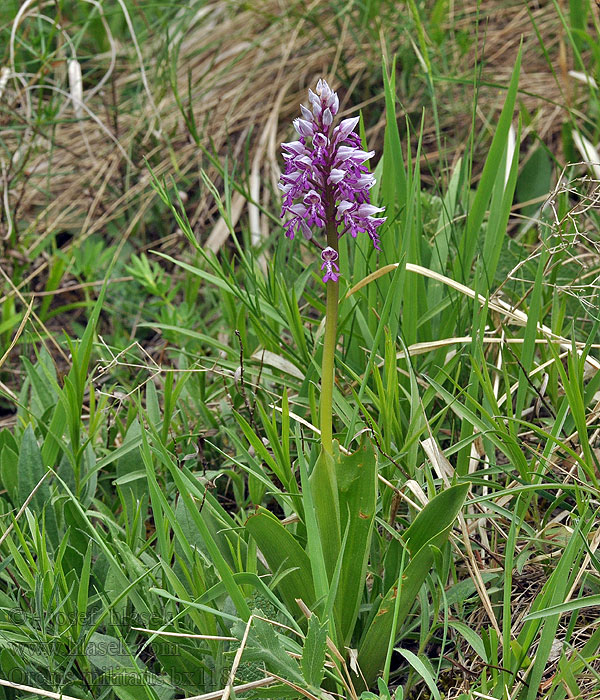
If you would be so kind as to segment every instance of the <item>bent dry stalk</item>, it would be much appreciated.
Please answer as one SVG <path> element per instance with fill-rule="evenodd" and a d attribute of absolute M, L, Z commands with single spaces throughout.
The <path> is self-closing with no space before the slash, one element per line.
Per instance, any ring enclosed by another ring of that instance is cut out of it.
<path fill-rule="evenodd" d="M 332 128 L 339 106 L 339 97 L 322 78 L 317 84 L 315 92 L 309 89 L 308 94 L 311 109 L 301 104 L 302 116 L 294 120 L 294 126 L 299 136 L 298 140 L 282 144 L 283 156 L 286 162 L 285 170 L 280 179 L 279 187 L 283 194 L 282 218 L 286 219 L 284 225 L 285 235 L 292 240 L 299 231 L 308 240 L 313 239 L 313 228 L 325 229 L 326 247 L 315 241 L 321 252 L 323 279 L 327 287 L 326 318 L 322 365 L 320 415 L 321 442 L 324 451 L 331 455 L 333 451 L 332 428 L 332 401 L 339 287 L 339 239 L 348 232 L 354 239 L 360 233 L 367 233 L 379 251 L 378 228 L 386 218 L 374 216 L 384 210 L 370 203 L 369 191 L 376 181 L 364 163 L 375 153 L 362 150 L 359 136 L 354 131 L 360 117 L 347 118 Z"/>

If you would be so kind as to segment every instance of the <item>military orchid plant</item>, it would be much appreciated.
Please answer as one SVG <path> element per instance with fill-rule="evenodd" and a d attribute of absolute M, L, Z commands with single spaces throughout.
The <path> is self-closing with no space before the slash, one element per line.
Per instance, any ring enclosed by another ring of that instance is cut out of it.
<path fill-rule="evenodd" d="M 360 233 L 368 234 L 379 251 L 378 229 L 386 219 L 375 215 L 384 210 L 370 203 L 369 191 L 376 181 L 365 164 L 375 153 L 361 150 L 360 137 L 354 132 L 360 117 L 348 118 L 333 126 L 339 107 L 339 98 L 324 79 L 319 79 L 315 92 L 309 89 L 308 94 L 311 109 L 301 104 L 301 117 L 294 119 L 294 127 L 299 136 L 298 140 L 281 144 L 286 165 L 279 186 L 283 194 L 282 218 L 286 218 L 284 225 L 285 235 L 292 240 L 299 231 L 307 239 L 314 241 L 321 250 L 323 280 L 327 285 L 327 308 L 323 355 L 320 417 L 322 446 L 325 451 L 332 454 L 332 398 L 339 284 L 339 239 L 348 232 L 354 239 Z M 313 237 L 313 229 L 325 230 L 326 247 Z"/>
<path fill-rule="evenodd" d="M 369 201 L 375 180 L 366 164 L 375 153 L 363 149 L 357 132 L 358 117 L 339 120 L 339 96 L 321 79 L 294 124 L 298 139 L 282 145 L 285 165 L 281 178 L 283 231 L 288 238 L 305 237 L 321 252 L 320 267 L 327 294 L 319 417 L 321 444 L 308 445 L 296 425 L 295 460 L 290 457 L 291 416 L 286 393 L 281 398 L 281 449 L 275 449 L 278 439 L 276 423 L 261 409 L 260 416 L 273 451 L 263 443 L 264 436 L 237 411 L 233 414 L 256 455 L 247 454 L 252 463 L 234 462 L 247 471 L 250 496 L 254 507 L 242 528 L 187 468 L 175 463 L 163 447 L 165 461 L 221 582 L 204 593 L 202 608 L 226 592 L 244 625 L 238 652 L 251 640 L 250 624 L 259 623 L 257 635 L 244 653 L 306 697 L 331 698 L 333 688 L 339 697 L 374 699 L 367 690 L 378 682 L 388 684 L 393 653 L 411 610 L 435 562 L 440 558 L 470 485 L 462 482 L 442 489 L 416 514 L 410 509 L 401 516 L 407 527 L 399 527 L 394 508 L 389 504 L 390 488 L 401 494 L 402 479 L 395 479 L 388 456 L 380 466 L 375 442 L 362 430 L 359 445 L 351 452 L 332 438 L 333 392 L 340 276 L 339 241 L 344 235 L 368 237 L 378 250 L 384 210 Z M 381 179 L 394 178 L 399 135 L 395 115 L 395 80 L 383 71 L 387 121 Z M 214 273 L 209 276 L 229 286 L 230 273 L 199 244 L 189 222 L 171 202 L 168 190 L 154 177 L 154 186 L 171 209 L 178 224 Z M 297 640 L 267 626 L 262 614 L 252 614 L 248 596 L 250 588 L 268 601 L 305 640 L 299 663 Z M 262 505 L 263 491 L 252 495 L 251 486 L 258 482 L 274 494 L 286 517 Z M 387 187 L 388 212 L 399 207 Z M 385 236 L 398 235 L 398 225 L 387 226 Z M 346 433 L 346 444 L 352 444 L 355 436 Z M 148 443 L 145 463 L 152 464 Z M 362 382 L 370 381 L 368 365 Z M 370 279 L 356 280 L 363 288 Z M 198 269 L 198 277 L 206 278 L 205 271 Z M 198 509 L 198 497 L 206 507 Z M 367 299 L 359 295 L 356 305 Z"/>
<path fill-rule="evenodd" d="M 259 505 L 244 526 L 255 541 L 271 571 L 280 572 L 274 589 L 287 609 L 301 622 L 307 608 L 311 616 L 305 649 L 311 650 L 316 627 L 323 624 L 338 654 L 330 657 L 335 667 L 333 677 L 344 678 L 339 661 L 352 648 L 362 674 L 349 679 L 356 691 L 368 689 L 382 672 L 387 682 L 395 638 L 433 564 L 433 551 L 445 542 L 466 494 L 463 484 L 443 491 L 425 507 L 402 536 L 376 539 L 375 550 L 383 544 L 392 553 L 378 560 L 378 568 L 385 559 L 385 574 L 382 579 L 380 568 L 373 570 L 371 580 L 378 580 L 377 586 L 366 587 L 378 506 L 378 456 L 366 433 L 352 454 L 334 441 L 332 427 L 334 372 L 340 275 L 339 241 L 342 236 L 368 236 L 378 250 L 383 209 L 370 203 L 370 190 L 376 181 L 365 163 L 375 154 L 364 150 L 355 129 L 360 119 L 353 117 L 336 122 L 339 106 L 338 96 L 323 79 L 318 81 L 315 91 L 308 90 L 310 109 L 301 105 L 302 115 L 293 122 L 299 139 L 282 144 L 285 166 L 279 186 L 283 194 L 282 218 L 285 235 L 292 240 L 299 233 L 321 250 L 321 270 L 327 293 L 319 418 L 321 437 L 320 451 L 300 456 L 288 482 L 294 495 L 289 506 L 297 510 L 299 528 L 290 527 L 267 509 Z M 318 687 L 325 671 L 321 663 L 317 674 L 308 681 L 311 697 L 321 696 Z M 287 673 L 270 659 L 266 669 L 271 673 Z M 298 499 L 297 472 L 301 480 L 302 497 Z M 325 652 L 325 637 L 321 636 L 323 659 Z"/>

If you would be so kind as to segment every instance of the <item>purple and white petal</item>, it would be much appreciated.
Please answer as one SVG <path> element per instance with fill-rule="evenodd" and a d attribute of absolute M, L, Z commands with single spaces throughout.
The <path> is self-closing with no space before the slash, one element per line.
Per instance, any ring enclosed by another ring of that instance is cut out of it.
<path fill-rule="evenodd" d="M 339 146 L 336 153 L 336 161 L 342 162 L 350 160 L 357 165 L 360 165 L 370 158 L 374 155 L 374 151 L 366 152 L 355 147 L 347 146 Z"/>
<path fill-rule="evenodd" d="M 313 164 L 311 158 L 307 155 L 302 155 L 304 156 L 299 156 L 295 158 L 293 162 L 296 167 L 304 170 L 311 169 Z"/>
<path fill-rule="evenodd" d="M 307 207 L 303 204 L 301 203 L 297 203 L 292 205 L 287 209 L 291 212 L 299 216 L 304 216 L 308 210 L 307 211 Z"/>
<path fill-rule="evenodd" d="M 361 217 L 369 217 L 376 213 L 384 211 L 384 208 L 377 207 L 370 204 L 366 203 L 360 205 L 357 210 L 357 215 Z"/>
<path fill-rule="evenodd" d="M 338 205 L 337 207 L 337 211 L 338 215 L 342 215 L 349 210 L 354 206 L 354 203 L 346 200 L 342 200 Z"/>
<path fill-rule="evenodd" d="M 336 184 L 343 180 L 346 175 L 347 175 L 348 171 L 341 169 L 336 169 L 332 169 L 328 178 L 328 182 L 332 184 Z"/>
<path fill-rule="evenodd" d="M 330 109 L 333 115 L 336 115 L 339 109 L 339 99 L 337 93 L 334 92 L 332 101 L 330 105 Z"/>
<path fill-rule="evenodd" d="M 291 142 L 282 143 L 281 146 L 282 148 L 290 153 L 299 155 L 304 154 L 308 152 L 306 146 L 300 141 L 296 140 Z"/>
<path fill-rule="evenodd" d="M 311 239 L 313 234 L 311 228 L 309 227 L 304 219 L 300 219 L 300 228 L 304 238 L 307 240 Z"/>
<path fill-rule="evenodd" d="M 305 120 L 311 122 L 314 120 L 313 113 L 307 108 L 302 104 L 300 106 L 302 115 Z"/>
<path fill-rule="evenodd" d="M 376 179 L 369 173 L 364 173 L 357 179 L 354 184 L 357 189 L 370 189 L 376 183 Z"/>
<path fill-rule="evenodd" d="M 312 123 L 300 118 L 296 118 L 293 122 L 294 127 L 299 135 L 306 137 L 311 137 L 314 133 L 314 128 Z"/>
<path fill-rule="evenodd" d="M 302 172 L 298 170 L 283 174 L 282 174 L 280 179 L 284 182 L 291 184 L 297 183 L 295 182 L 302 177 Z"/>
<path fill-rule="evenodd" d="M 354 130 L 359 121 L 359 117 L 354 117 L 342 120 L 338 126 L 334 129 L 333 133 L 336 138 L 341 141 L 346 139 L 349 134 Z"/>

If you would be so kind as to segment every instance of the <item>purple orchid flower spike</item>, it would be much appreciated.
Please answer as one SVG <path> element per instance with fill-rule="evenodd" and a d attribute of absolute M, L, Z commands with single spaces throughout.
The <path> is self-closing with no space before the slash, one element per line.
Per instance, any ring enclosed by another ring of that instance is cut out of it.
<path fill-rule="evenodd" d="M 387 218 L 374 216 L 384 210 L 370 203 L 369 191 L 376 181 L 365 164 L 375 153 L 361 150 L 360 138 L 354 130 L 359 121 L 358 117 L 346 118 L 333 128 L 334 119 L 339 109 L 339 99 L 324 79 L 319 79 L 315 91 L 308 90 L 310 109 L 301 104 L 301 117 L 294 120 L 294 126 L 299 136 L 298 140 L 281 144 L 286 165 L 278 186 L 283 194 L 282 218 L 286 219 L 284 226 L 285 235 L 292 240 L 299 231 L 307 239 L 312 238 L 314 227 L 322 229 L 332 226 L 338 239 L 347 232 L 354 238 L 360 233 L 367 233 L 379 251 L 378 228 Z M 339 276 L 337 242 L 336 249 L 329 239 L 329 244 L 322 252 L 323 281 L 337 281 Z"/>

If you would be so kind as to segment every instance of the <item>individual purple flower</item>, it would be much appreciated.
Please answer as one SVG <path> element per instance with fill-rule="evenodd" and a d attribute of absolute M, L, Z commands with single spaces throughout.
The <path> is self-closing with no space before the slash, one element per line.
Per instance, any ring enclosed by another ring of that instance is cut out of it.
<path fill-rule="evenodd" d="M 338 282 L 339 272 L 339 268 L 336 262 L 338 258 L 338 253 L 333 248 L 328 246 L 322 251 L 321 256 L 323 263 L 320 270 L 326 270 L 325 274 L 322 281 L 326 282 L 330 280 L 334 282 Z"/>
<path fill-rule="evenodd" d="M 370 204 L 369 190 L 376 182 L 365 164 L 375 153 L 361 150 L 360 138 L 354 131 L 359 121 L 358 117 L 346 118 L 333 128 L 334 119 L 339 109 L 339 100 L 325 80 L 319 79 L 315 92 L 308 90 L 310 109 L 301 104 L 301 117 L 294 120 L 294 127 L 298 134 L 298 140 L 282 144 L 285 167 L 278 186 L 283 195 L 282 218 L 286 219 L 284 226 L 285 235 L 292 240 L 299 231 L 307 240 L 312 237 L 313 227 L 324 228 L 329 224 L 335 227 L 338 239 L 347 232 L 353 237 L 366 232 L 379 250 L 378 228 L 387 218 L 374 216 L 384 210 Z M 329 245 L 322 253 L 324 281 L 337 281 L 340 272 L 336 262 L 339 253 Z"/>

